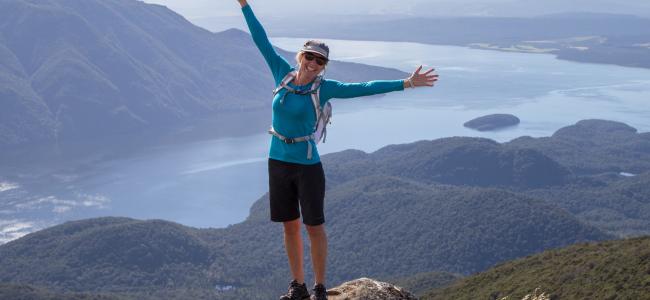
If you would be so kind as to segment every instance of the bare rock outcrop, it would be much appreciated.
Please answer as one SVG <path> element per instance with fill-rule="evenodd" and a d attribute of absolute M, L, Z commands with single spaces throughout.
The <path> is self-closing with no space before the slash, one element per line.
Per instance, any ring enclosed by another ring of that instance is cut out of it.
<path fill-rule="evenodd" d="M 339 286 L 332 289 L 328 290 L 328 299 L 333 300 L 417 300 L 417 298 L 407 291 L 400 287 L 388 283 L 382 282 L 367 278 L 362 278 L 344 283 Z"/>

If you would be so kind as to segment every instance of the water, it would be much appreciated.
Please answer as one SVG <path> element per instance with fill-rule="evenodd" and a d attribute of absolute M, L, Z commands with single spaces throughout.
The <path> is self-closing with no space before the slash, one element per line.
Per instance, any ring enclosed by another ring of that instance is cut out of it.
<path fill-rule="evenodd" d="M 450 136 L 474 136 L 490 138 L 502 142 L 524 135 L 537 137 L 551 135 L 555 130 L 583 119 L 598 118 L 624 122 L 642 131 L 650 131 L 650 70 L 604 65 L 578 63 L 558 60 L 552 55 L 496 52 L 449 46 L 436 46 L 413 43 L 362 42 L 324 39 L 330 47 L 332 58 L 336 59 L 392 67 L 411 73 L 420 63 L 426 67 L 435 67 L 441 78 L 436 88 L 409 90 L 392 94 L 380 100 L 333 100 L 335 112 L 330 142 L 318 148 L 323 152 L 333 152 L 353 147 L 367 151 L 373 151 L 385 145 Z M 522 122 L 517 127 L 502 131 L 481 133 L 462 127 L 463 122 L 490 113 L 509 113 L 518 116 Z M 299 49 L 306 39 L 274 38 L 273 43 L 284 49 Z"/>
<path fill-rule="evenodd" d="M 326 40 L 331 47 L 333 59 L 385 66 L 411 72 L 419 64 L 436 68 L 441 77 L 434 89 L 423 88 L 392 93 L 380 98 L 335 99 L 333 122 L 329 129 L 327 143 L 318 146 L 322 154 L 353 148 L 371 152 L 386 145 L 451 136 L 473 136 L 489 138 L 504 142 L 523 135 L 548 136 L 558 129 L 582 119 L 597 118 L 622 121 L 642 131 L 650 131 L 650 70 L 560 61 L 550 55 L 509 53 L 469 49 L 460 47 L 423 45 L 414 43 L 366 42 Z M 0 244 L 35 230 L 69 220 L 101 216 L 125 216 L 143 219 L 159 218 L 197 227 L 222 227 L 245 220 L 252 203 L 267 191 L 266 158 L 269 136 L 263 132 L 242 137 L 186 142 L 144 149 L 97 160 L 79 160 L 59 162 L 51 166 L 27 167 L 0 174 Z M 518 116 L 522 121 L 519 126 L 494 132 L 476 132 L 461 126 L 465 121 L 490 113 L 509 113 Z M 273 38 L 275 44 L 286 49 L 298 49 L 305 39 Z"/>

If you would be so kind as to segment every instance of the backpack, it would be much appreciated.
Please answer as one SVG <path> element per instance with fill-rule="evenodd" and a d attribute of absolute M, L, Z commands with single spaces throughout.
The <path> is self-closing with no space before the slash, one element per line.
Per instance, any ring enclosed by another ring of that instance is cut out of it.
<path fill-rule="evenodd" d="M 283 89 L 287 90 L 280 101 L 282 104 L 288 92 L 302 95 L 310 94 L 316 118 L 316 120 L 311 139 L 317 144 L 321 141 L 325 142 L 327 133 L 327 125 L 331 123 L 332 109 L 331 103 L 329 101 L 321 108 L 319 95 L 320 91 L 320 85 L 322 81 L 322 76 L 318 76 L 314 81 L 310 90 L 306 91 L 297 91 L 289 86 L 287 85 L 295 78 L 297 74 L 296 70 L 291 70 L 284 78 L 281 82 L 280 85 L 273 90 L 273 94 L 274 96 Z"/>

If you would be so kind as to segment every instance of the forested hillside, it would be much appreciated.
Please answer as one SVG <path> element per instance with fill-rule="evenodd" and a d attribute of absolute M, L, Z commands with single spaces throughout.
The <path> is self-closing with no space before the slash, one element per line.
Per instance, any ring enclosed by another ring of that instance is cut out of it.
<path fill-rule="evenodd" d="M 350 150 L 323 156 L 328 181 L 325 206 L 327 229 L 330 237 L 328 277 L 332 285 L 361 277 L 400 278 L 431 272 L 444 272 L 465 275 L 483 271 L 510 260 L 582 242 L 606 240 L 628 235 L 649 234 L 650 204 L 650 176 L 648 172 L 633 176 L 610 172 L 585 174 L 584 170 L 602 170 L 599 162 L 575 154 L 571 143 L 554 143 L 540 150 L 474 138 L 449 138 L 386 147 L 372 153 Z M 188 295 L 198 299 L 268 299 L 282 293 L 289 277 L 282 241 L 282 225 L 268 222 L 268 199 L 266 194 L 252 206 L 249 217 L 243 222 L 221 229 L 197 229 L 159 220 L 142 221 L 124 218 L 102 218 L 71 222 L 34 233 L 0 246 L 0 282 L 35 285 L 57 292 L 109 292 L 138 299 L 175 298 L 182 299 Z M 590 152 L 599 153 L 601 146 L 619 150 L 620 156 L 635 152 L 639 158 L 646 155 L 642 148 L 626 148 L 600 142 L 600 138 L 615 139 L 622 134 L 628 143 L 642 143 L 647 135 L 610 129 L 627 127 L 605 121 L 586 121 L 561 129 L 555 137 L 578 130 L 593 132 L 591 136 L 582 135 L 580 142 L 592 145 Z M 613 158 L 604 163 L 609 168 L 622 168 L 631 160 Z M 431 282 L 425 276 L 408 282 Z M 531 143 L 545 140 L 526 138 Z M 557 161 L 574 162 L 564 165 Z"/>

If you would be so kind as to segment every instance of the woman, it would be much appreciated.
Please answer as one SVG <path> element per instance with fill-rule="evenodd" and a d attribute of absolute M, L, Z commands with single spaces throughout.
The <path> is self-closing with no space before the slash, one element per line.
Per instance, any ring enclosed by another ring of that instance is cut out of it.
<path fill-rule="evenodd" d="M 253 39 L 266 61 L 274 77 L 276 86 L 280 86 L 286 75 L 292 71 L 296 71 L 295 77 L 286 85 L 290 88 L 279 90 L 273 98 L 272 134 L 268 166 L 271 221 L 283 223 L 285 248 L 293 278 L 287 294 L 281 296 L 281 300 L 304 299 L 326 300 L 325 278 L 327 249 L 327 239 L 324 227 L 324 210 L 325 178 L 315 142 L 312 137 L 316 116 L 309 92 L 317 76 L 323 73 L 328 62 L 329 49 L 324 43 L 312 40 L 307 41 L 296 57 L 297 68 L 293 69 L 289 63 L 274 50 L 262 26 L 256 18 L 246 0 L 237 0 L 240 4 Z M 437 79 L 437 75 L 431 74 L 432 69 L 420 74 L 421 66 L 408 78 L 403 80 L 373 81 L 362 83 L 344 83 L 333 80 L 323 79 L 320 83 L 320 102 L 321 106 L 333 98 L 349 98 L 403 90 L 408 87 L 432 86 Z M 301 214 L 311 243 L 311 255 L 315 278 L 312 298 L 304 283 L 302 239 L 300 233 L 300 218 Z"/>

